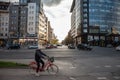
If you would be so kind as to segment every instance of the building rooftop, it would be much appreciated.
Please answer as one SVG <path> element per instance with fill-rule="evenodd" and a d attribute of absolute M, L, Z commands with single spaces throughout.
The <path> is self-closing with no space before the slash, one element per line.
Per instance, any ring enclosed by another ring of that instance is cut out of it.
<path fill-rule="evenodd" d="M 8 12 L 8 7 L 9 9 L 10 2 L 6 2 L 0 1 L 0 12 Z"/>

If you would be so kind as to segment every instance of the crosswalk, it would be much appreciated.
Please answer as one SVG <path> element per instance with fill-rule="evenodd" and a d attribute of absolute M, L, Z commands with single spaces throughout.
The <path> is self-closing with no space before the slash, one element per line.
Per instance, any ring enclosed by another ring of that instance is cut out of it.
<path fill-rule="evenodd" d="M 107 65 L 99 66 L 95 66 L 95 68 L 120 68 L 120 64 L 115 64 L 117 65 Z"/>
<path fill-rule="evenodd" d="M 69 80 L 120 80 L 120 76 L 111 76 L 113 77 L 107 76 L 108 77 L 102 76 L 95 76 L 97 77 L 93 76 L 83 76 L 77 77 L 71 76 L 70 75 Z"/>

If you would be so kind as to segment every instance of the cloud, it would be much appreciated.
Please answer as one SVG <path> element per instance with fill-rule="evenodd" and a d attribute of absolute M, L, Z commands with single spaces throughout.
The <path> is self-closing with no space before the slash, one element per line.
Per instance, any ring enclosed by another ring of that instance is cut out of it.
<path fill-rule="evenodd" d="M 52 6 L 56 6 L 60 4 L 61 2 L 62 1 L 64 0 L 43 0 L 41 1 L 47 6 L 51 7 Z"/>
<path fill-rule="evenodd" d="M 69 12 L 71 7 L 72 1 L 73 0 L 62 0 L 59 4 L 55 6 L 56 5 L 49 6 L 51 7 L 44 5 L 44 7 L 45 13 L 49 20 L 51 24 L 51 26 L 54 30 L 55 35 L 56 35 L 60 42 L 65 38 L 67 34 L 70 29 L 70 24 L 71 20 L 70 22 L 71 18 L 70 20 L 71 16 L 70 18 L 71 14 L 70 12 Z M 47 1 L 49 0 L 45 0 L 43 1 Z"/>
<path fill-rule="evenodd" d="M 53 18 L 55 18 L 55 15 L 49 10 L 45 10 L 47 15 L 49 15 Z"/>

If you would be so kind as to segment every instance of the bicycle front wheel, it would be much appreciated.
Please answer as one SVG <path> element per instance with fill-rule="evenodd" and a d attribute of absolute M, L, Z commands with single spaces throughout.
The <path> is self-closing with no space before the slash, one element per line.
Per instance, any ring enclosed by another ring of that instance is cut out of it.
<path fill-rule="evenodd" d="M 49 74 L 53 74 L 54 75 L 58 73 L 59 69 L 57 65 L 53 64 L 49 65 L 51 66 L 48 66 L 47 70 Z"/>

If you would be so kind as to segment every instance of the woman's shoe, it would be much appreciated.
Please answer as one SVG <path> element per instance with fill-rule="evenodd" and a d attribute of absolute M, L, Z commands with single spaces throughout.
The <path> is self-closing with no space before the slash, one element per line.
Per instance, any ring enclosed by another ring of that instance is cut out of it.
<path fill-rule="evenodd" d="M 35 76 L 39 76 L 39 73 L 35 73 Z"/>

